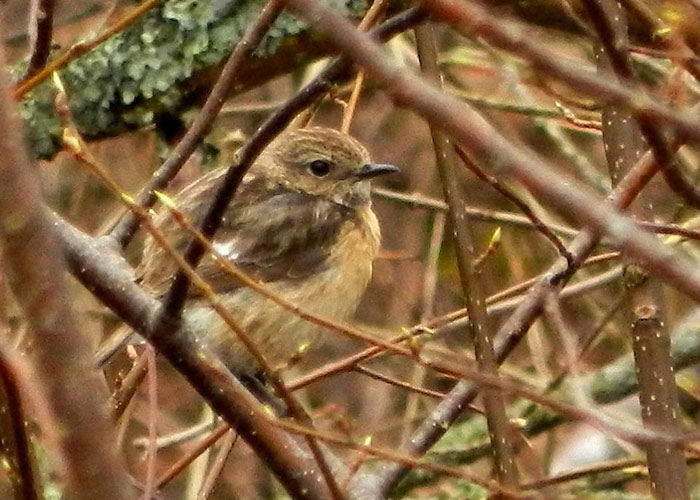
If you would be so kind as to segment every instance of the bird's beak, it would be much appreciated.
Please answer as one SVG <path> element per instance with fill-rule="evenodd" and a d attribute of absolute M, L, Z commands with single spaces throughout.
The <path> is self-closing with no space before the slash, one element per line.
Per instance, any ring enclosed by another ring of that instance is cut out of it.
<path fill-rule="evenodd" d="M 401 170 L 394 165 L 388 164 L 366 164 L 360 168 L 360 170 L 356 172 L 355 176 L 361 180 L 372 178 L 381 175 L 399 172 Z"/>

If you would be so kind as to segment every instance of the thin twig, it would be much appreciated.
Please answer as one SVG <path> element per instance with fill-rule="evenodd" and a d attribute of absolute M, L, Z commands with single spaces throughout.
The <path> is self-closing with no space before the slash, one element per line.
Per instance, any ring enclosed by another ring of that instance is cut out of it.
<path fill-rule="evenodd" d="M 567 123 L 572 123 L 579 129 L 579 125 L 570 121 L 558 106 L 555 108 L 545 108 L 518 102 L 514 102 L 495 100 L 478 95 L 470 91 L 466 91 L 458 88 L 453 89 L 448 87 L 446 90 L 464 100 L 476 108 L 499 111 L 538 118 L 560 120 L 565 117 Z M 587 112 L 587 116 L 598 116 L 597 112 Z M 595 120 L 584 120 L 584 123 L 591 121 L 595 123 Z"/>
<path fill-rule="evenodd" d="M 439 392 L 430 390 L 420 387 L 411 384 L 383 374 L 360 364 L 356 364 L 353 370 L 362 374 L 390 385 L 411 391 L 411 393 L 425 396 L 436 399 L 441 399 L 445 395 Z"/>
<path fill-rule="evenodd" d="M 197 500 L 206 500 L 214 489 L 217 480 L 221 474 L 231 452 L 238 438 L 238 434 L 233 430 L 229 430 L 223 442 L 221 443 L 220 448 L 197 497 Z"/>
<path fill-rule="evenodd" d="M 555 105 L 567 121 L 577 127 L 585 129 L 591 129 L 599 132 L 601 130 L 602 124 L 600 120 L 590 120 L 584 119 L 577 117 L 573 111 L 566 107 L 559 101 L 555 101 Z"/>
<path fill-rule="evenodd" d="M 156 483 L 156 488 L 161 489 L 177 476 L 192 462 L 220 439 L 231 428 L 225 423 L 221 423 L 218 427 L 202 440 L 191 450 L 177 461 L 159 477 Z"/>
<path fill-rule="evenodd" d="M 156 354 L 151 345 L 146 345 L 145 356 L 147 360 L 147 373 L 148 413 L 147 424 L 148 434 L 146 450 L 146 466 L 145 481 L 143 495 L 143 500 L 150 500 L 155 492 L 155 482 L 157 451 L 156 441 L 157 435 L 158 400 L 157 391 Z"/>
<path fill-rule="evenodd" d="M 611 303 L 607 311 L 597 323 L 591 328 L 589 333 L 577 344 L 577 351 L 573 359 L 569 359 L 561 369 L 557 375 L 553 377 L 547 385 L 546 392 L 551 392 L 561 385 L 574 367 L 573 363 L 578 362 L 585 357 L 602 331 L 620 310 L 621 306 L 626 299 L 626 294 L 623 293 Z"/>
<path fill-rule="evenodd" d="M 340 130 L 345 133 L 349 133 L 350 128 L 364 80 L 365 75 L 363 71 L 359 71 L 355 79 L 350 97 L 344 110 L 342 122 Z M 365 31 L 371 27 L 385 10 L 388 0 L 374 0 L 361 21 L 358 26 L 358 30 Z"/>
<path fill-rule="evenodd" d="M 116 420 L 120 418 L 128 406 L 131 401 L 148 370 L 148 358 L 146 352 L 138 357 L 137 361 L 133 365 L 128 373 L 121 382 L 119 386 L 110 397 L 109 407 L 111 412 L 112 418 Z"/>
<path fill-rule="evenodd" d="M 67 66 L 72 61 L 94 49 L 108 39 L 132 25 L 137 20 L 142 16 L 157 6 L 163 0 L 146 0 L 121 20 L 112 26 L 99 36 L 88 42 L 80 42 L 73 45 L 69 50 L 46 66 L 39 72 L 32 77 L 18 85 L 14 92 L 14 99 L 19 100 L 51 75 Z"/>
<path fill-rule="evenodd" d="M 371 192 L 379 197 L 393 201 L 403 203 L 410 207 L 421 208 L 440 211 L 447 211 L 447 206 L 444 201 L 419 193 L 402 193 L 384 188 L 374 187 Z M 506 224 L 521 227 L 536 228 L 535 224 L 528 218 L 510 212 L 498 211 L 467 206 L 464 211 L 468 216 L 478 220 Z M 652 233 L 675 235 L 694 240 L 700 240 L 700 231 L 676 224 L 650 221 L 633 221 L 640 227 Z M 549 230 L 561 236 L 574 237 L 578 235 L 579 231 L 571 227 L 559 224 L 543 222 Z M 605 240 L 600 244 L 606 244 Z"/>
<path fill-rule="evenodd" d="M 21 84 L 34 75 L 45 66 L 51 51 L 53 32 L 53 18 L 54 14 L 55 0 L 31 0 L 30 15 L 30 29 L 29 27 L 30 39 L 31 53 L 26 73 L 20 81 Z"/>
<path fill-rule="evenodd" d="M 421 193 L 401 193 L 388 189 L 375 186 L 372 190 L 373 194 L 381 198 L 405 204 L 410 207 L 418 208 L 422 208 L 444 212 L 447 212 L 447 204 L 442 200 L 425 195 Z M 465 206 L 464 210 L 467 215 L 472 218 L 483 221 L 507 224 L 519 227 L 536 228 L 535 223 L 530 219 L 524 216 L 509 212 L 484 209 L 469 206 Z M 571 227 L 559 224 L 545 223 L 542 221 L 550 231 L 568 237 L 573 237 L 577 235 L 578 231 Z M 700 240 L 700 231 L 698 235 Z"/>
<path fill-rule="evenodd" d="M 420 323 L 424 323 L 433 317 L 434 313 L 438 274 L 438 263 L 446 225 L 446 217 L 444 213 L 439 212 L 434 215 L 432 229 L 427 254 L 425 258 L 421 299 L 421 310 Z M 416 394 L 410 393 L 408 397 L 404 414 L 404 423 L 401 436 L 402 441 L 407 438 L 411 429 L 411 424 L 415 421 L 419 408 L 420 401 Z M 427 372 L 421 365 L 413 365 L 411 378 L 413 386 L 423 386 Z"/>
<path fill-rule="evenodd" d="M 197 146 L 210 129 L 233 85 L 239 69 L 255 50 L 260 41 L 282 10 L 282 3 L 278 0 L 269 0 L 256 20 L 248 29 L 231 53 L 198 116 L 158 170 L 153 174 L 147 186 L 143 188 L 138 197 L 138 203 L 145 208 L 150 208 L 156 201 L 154 191 L 163 189 L 176 175 L 194 151 Z M 109 233 L 123 248 L 127 246 L 138 228 L 139 220 L 132 212 L 127 213 Z"/>
<path fill-rule="evenodd" d="M 345 133 L 349 133 L 352 121 L 359 98 L 365 76 L 364 71 L 359 71 L 355 79 L 351 94 L 344 111 L 340 130 Z"/>
<path fill-rule="evenodd" d="M 563 243 L 534 212 L 515 192 L 504 185 L 495 178 L 485 172 L 468 156 L 464 150 L 455 144 L 454 149 L 465 167 L 475 174 L 476 176 L 510 201 L 534 224 L 534 227 L 546 237 L 563 257 L 569 262 L 571 261 L 571 256 Z"/>
<path fill-rule="evenodd" d="M 207 432 L 212 431 L 219 423 L 215 420 L 210 419 L 205 422 L 196 424 L 186 429 L 158 437 L 156 441 L 156 445 L 158 449 L 173 447 L 196 438 Z M 134 439 L 133 444 L 136 448 L 145 448 L 147 445 L 147 439 L 142 437 Z"/>
<path fill-rule="evenodd" d="M 466 307 L 471 318 L 464 331 L 464 342 L 473 341 L 478 365 L 480 370 L 489 375 L 498 375 L 498 365 L 494 353 L 492 340 L 495 326 L 487 314 L 484 288 L 480 273 L 476 267 L 475 237 L 471 224 L 464 216 L 464 195 L 461 190 L 456 169 L 455 146 L 445 132 L 431 123 L 430 129 L 434 147 L 436 163 L 448 209 L 447 215 L 452 227 L 460 279 Z M 515 463 L 515 450 L 509 437 L 510 433 L 503 394 L 499 391 L 486 389 L 483 393 L 483 400 L 498 480 L 508 487 L 517 491 L 519 481 L 517 467 Z M 441 87 L 441 78 L 437 63 L 437 50 L 434 32 L 431 24 L 424 24 L 415 29 L 417 48 L 422 72 L 433 85 Z M 465 154 L 462 162 L 470 162 Z M 503 194 L 502 190 L 496 183 L 496 189 Z"/>

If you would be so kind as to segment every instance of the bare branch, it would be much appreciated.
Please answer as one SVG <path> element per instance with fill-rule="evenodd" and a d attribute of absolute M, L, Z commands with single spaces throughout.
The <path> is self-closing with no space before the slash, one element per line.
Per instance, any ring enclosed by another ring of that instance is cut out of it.
<path fill-rule="evenodd" d="M 435 152 L 436 162 L 448 208 L 447 214 L 453 229 L 460 279 L 466 305 L 470 320 L 464 329 L 464 341 L 473 340 L 478 365 L 481 370 L 490 375 L 498 375 L 498 364 L 494 354 L 492 341 L 495 328 L 487 313 L 484 288 L 477 266 L 477 258 L 473 228 L 470 222 L 464 215 L 464 194 L 458 181 L 455 148 L 447 134 L 431 122 L 431 133 Z M 519 481 L 514 449 L 509 438 L 510 427 L 505 410 L 505 401 L 501 391 L 486 389 L 483 394 L 483 399 L 489 430 L 497 476 L 504 485 L 517 490 Z M 425 24 L 415 29 L 417 48 L 422 70 L 427 80 L 437 87 L 441 89 L 441 76 L 438 70 L 436 44 L 431 24 Z"/>
<path fill-rule="evenodd" d="M 270 0 L 253 24 L 232 51 L 198 116 L 158 170 L 153 175 L 148 185 L 144 187 L 138 198 L 138 203 L 146 209 L 154 205 L 156 199 L 153 191 L 163 189 L 180 170 L 202 139 L 209 131 L 214 120 L 222 108 L 226 98 L 235 82 L 238 70 L 245 60 L 249 58 L 266 32 L 278 16 L 282 9 L 281 2 L 274 0 Z M 138 228 L 139 220 L 133 213 L 128 212 L 109 233 L 122 248 L 126 247 Z"/>
<path fill-rule="evenodd" d="M 60 433 L 45 428 L 46 435 L 52 437 L 56 457 L 60 463 L 67 494 L 73 498 L 94 498 L 117 499 L 126 497 L 128 481 L 124 468 L 115 450 L 113 431 L 104 405 L 109 395 L 92 360 L 90 341 L 78 321 L 70 300 L 70 294 L 65 277 L 66 266 L 59 250 L 58 239 L 41 196 L 38 180 L 24 150 L 19 119 L 10 90 L 4 55 L 0 54 L 0 119 L 4 132 L 0 137 L 1 162 L 0 167 L 0 239 L 9 281 L 17 299 L 24 311 L 32 333 L 32 358 L 51 412 L 60 424 Z"/>
<path fill-rule="evenodd" d="M 33 76 L 44 67 L 50 54 L 53 34 L 53 20 L 55 0 L 31 0 L 30 17 L 30 37 L 31 55 L 26 73 L 22 80 L 23 81 Z"/>
<path fill-rule="evenodd" d="M 643 423 L 646 427 L 672 432 L 681 430 L 679 402 L 670 352 L 670 341 L 666 325 L 661 284 L 657 279 L 648 279 L 647 272 L 633 261 L 625 263 L 624 283 L 629 294 L 627 315 L 631 323 L 630 333 L 638 370 Z M 603 112 L 603 140 L 613 184 L 637 162 L 645 147 L 642 132 L 652 146 L 666 179 L 675 178 L 666 172 L 675 171 L 673 167 L 665 137 L 660 134 L 655 124 L 642 121 L 641 128 L 635 123 L 633 115 L 628 109 L 617 106 L 607 106 Z M 605 3 L 598 0 L 588 0 L 584 2 L 602 45 L 597 63 L 604 74 L 611 70 L 620 81 L 634 82 L 635 77 L 627 49 L 627 25 L 624 12 L 619 4 Z M 652 495 L 662 500 L 689 499 L 689 493 L 684 450 L 651 444 L 646 449 Z M 640 203 L 632 209 L 638 219 L 653 220 L 652 197 L 648 191 L 640 195 Z"/>

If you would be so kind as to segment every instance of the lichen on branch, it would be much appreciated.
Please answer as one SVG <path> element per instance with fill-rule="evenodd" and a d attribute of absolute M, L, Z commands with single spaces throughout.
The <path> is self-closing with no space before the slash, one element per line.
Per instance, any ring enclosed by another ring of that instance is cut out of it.
<path fill-rule="evenodd" d="M 178 117 L 182 111 L 196 104 L 212 85 L 221 65 L 266 2 L 259 0 L 217 0 L 209 1 L 171 0 L 147 14 L 123 31 L 69 64 L 60 74 L 70 99 L 71 111 L 82 135 L 91 138 L 117 135 L 128 130 L 158 123 L 164 117 Z M 329 47 L 312 34 L 304 22 L 285 12 L 277 20 L 255 53 L 255 58 L 244 64 L 237 81 L 236 91 L 241 91 L 264 82 L 277 75 L 291 70 L 312 59 L 326 54 Z M 60 144 L 60 123 L 53 109 L 53 90 L 50 82 L 45 82 L 24 99 L 20 108 L 26 122 L 29 145 L 34 157 L 47 158 L 56 154 Z M 336 10 L 349 17 L 360 17 L 367 7 L 367 0 L 327 0 Z"/>

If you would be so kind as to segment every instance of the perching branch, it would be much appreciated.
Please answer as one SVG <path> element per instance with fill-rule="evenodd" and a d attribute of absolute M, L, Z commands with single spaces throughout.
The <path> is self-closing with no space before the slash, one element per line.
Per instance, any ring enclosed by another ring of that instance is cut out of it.
<path fill-rule="evenodd" d="M 28 321 L 31 338 L 31 359 L 48 408 L 54 420 L 51 426 L 43 429 L 57 464 L 66 495 L 78 499 L 98 498 L 113 499 L 126 498 L 129 484 L 125 469 L 117 454 L 113 432 L 104 404 L 108 396 L 105 385 L 92 361 L 91 344 L 77 317 L 70 300 L 70 292 L 65 276 L 65 262 L 60 252 L 59 238 L 50 219 L 48 209 L 42 199 L 35 169 L 26 156 L 18 117 L 10 90 L 4 55 L 0 51 L 0 123 L 4 132 L 0 136 L 0 242 L 5 270 L 9 283 Z"/>

